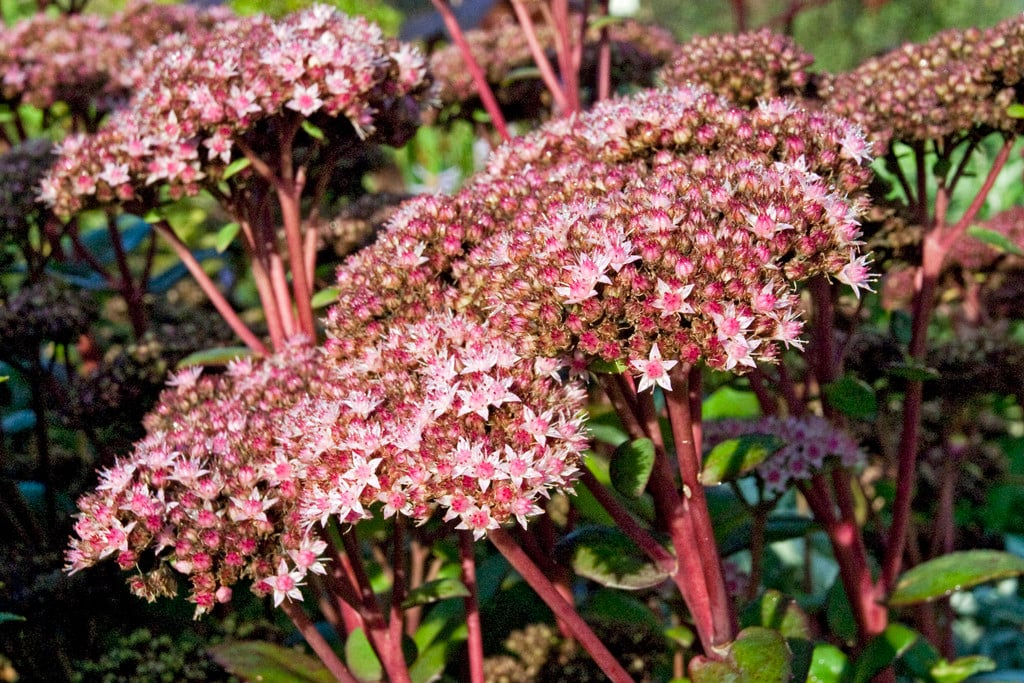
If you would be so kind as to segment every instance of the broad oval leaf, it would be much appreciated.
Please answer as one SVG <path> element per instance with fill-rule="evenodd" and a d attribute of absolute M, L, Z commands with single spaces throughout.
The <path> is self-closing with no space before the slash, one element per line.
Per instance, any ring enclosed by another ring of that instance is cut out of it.
<path fill-rule="evenodd" d="M 191 354 L 179 361 L 176 367 L 180 369 L 199 365 L 204 366 L 214 366 L 227 365 L 227 363 L 238 358 L 248 356 L 252 354 L 252 350 L 247 347 L 234 346 L 236 347 L 220 347 L 198 351 Z"/>
<path fill-rule="evenodd" d="M 445 599 L 470 596 L 470 592 L 462 582 L 453 578 L 443 578 L 426 582 L 409 592 L 402 604 L 402 609 L 408 609 L 412 607 L 434 603 Z"/>
<path fill-rule="evenodd" d="M 911 381 L 927 381 L 936 379 L 940 377 L 940 373 L 933 368 L 927 367 L 920 363 L 906 362 L 889 365 L 886 368 L 886 374 L 890 376 L 905 379 Z"/>
<path fill-rule="evenodd" d="M 587 578 L 607 587 L 629 590 L 639 590 L 658 585 L 669 577 L 670 573 L 659 568 L 622 532 L 614 528 L 588 526 L 580 528 L 568 535 L 556 545 L 555 550 L 559 557 L 572 566 L 577 575 Z"/>
<path fill-rule="evenodd" d="M 840 683 L 846 679 L 851 669 L 846 655 L 838 647 L 828 644 L 818 644 L 814 649 L 811 656 L 811 662 L 807 679 L 808 683 Z"/>
<path fill-rule="evenodd" d="M 864 381 L 852 375 L 847 375 L 824 386 L 823 390 L 828 403 L 838 411 L 852 418 L 863 419 L 874 417 L 877 412 L 877 400 L 875 390 Z"/>
<path fill-rule="evenodd" d="M 921 638 L 919 633 L 902 624 L 892 623 L 878 636 L 870 642 L 855 662 L 852 679 L 853 683 L 868 683 L 877 673 L 897 660 Z"/>
<path fill-rule="evenodd" d="M 749 434 L 721 442 L 714 447 L 705 458 L 700 481 L 706 486 L 711 486 L 734 480 L 750 472 L 758 465 L 785 445 L 784 441 L 777 436 L 769 434 Z"/>
<path fill-rule="evenodd" d="M 216 237 L 215 248 L 218 253 L 223 253 L 231 244 L 241 229 L 239 222 L 231 222 L 224 225 L 218 232 Z"/>
<path fill-rule="evenodd" d="M 727 385 L 713 391 L 702 403 L 702 417 L 706 420 L 712 420 L 732 418 L 741 419 L 758 417 L 761 413 L 760 405 L 755 394 L 751 391 L 739 390 Z"/>
<path fill-rule="evenodd" d="M 792 671 L 791 663 L 792 655 L 781 634 L 770 629 L 759 627 L 751 627 L 741 631 L 736 640 L 730 644 L 726 659 L 718 661 L 707 660 L 702 657 L 694 659 L 690 666 L 690 672 L 693 683 L 778 683 L 790 680 Z"/>
<path fill-rule="evenodd" d="M 338 299 L 339 289 L 335 286 L 331 286 L 316 292 L 311 299 L 311 307 L 314 309 L 319 309 L 325 307 L 334 303 Z"/>
<path fill-rule="evenodd" d="M 357 628 L 349 634 L 344 647 L 345 655 L 345 662 L 353 676 L 363 683 L 373 683 L 382 679 L 383 675 L 383 668 L 381 663 L 362 628 Z"/>
<path fill-rule="evenodd" d="M 616 448 L 611 458 L 609 466 L 609 473 L 612 485 L 621 494 L 630 498 L 639 498 L 643 493 L 649 480 L 655 461 L 655 448 L 653 443 L 650 439 L 644 438 L 622 443 Z"/>
<path fill-rule="evenodd" d="M 230 673 L 248 681 L 262 681 L 262 683 L 332 683 L 335 679 L 327 669 L 315 658 L 299 651 L 272 643 L 260 641 L 230 641 L 211 647 L 209 651 L 214 660 Z"/>
<path fill-rule="evenodd" d="M 973 550 L 953 553 L 928 561 L 910 569 L 901 576 L 888 600 L 890 606 L 910 605 L 935 600 L 949 595 L 954 592 L 989 582 L 1024 574 L 1024 558 L 1004 552 L 992 550 Z"/>
<path fill-rule="evenodd" d="M 740 616 L 740 627 L 759 626 L 776 630 L 785 638 L 794 638 L 809 639 L 813 637 L 813 630 L 808 616 L 795 600 L 774 589 L 769 589 L 756 600 L 745 608 Z"/>
<path fill-rule="evenodd" d="M 817 524 L 813 518 L 794 513 L 774 513 L 766 521 L 764 536 L 765 543 L 769 544 L 790 539 L 803 537 L 817 528 Z M 720 537 L 719 550 L 723 557 L 750 548 L 752 529 L 752 523 L 748 518 L 740 522 L 732 525 L 727 534 Z"/>
<path fill-rule="evenodd" d="M 952 662 L 941 660 L 931 668 L 930 673 L 936 683 L 959 683 L 977 673 L 994 671 L 997 667 L 996 662 L 987 657 L 979 655 L 960 657 Z"/>

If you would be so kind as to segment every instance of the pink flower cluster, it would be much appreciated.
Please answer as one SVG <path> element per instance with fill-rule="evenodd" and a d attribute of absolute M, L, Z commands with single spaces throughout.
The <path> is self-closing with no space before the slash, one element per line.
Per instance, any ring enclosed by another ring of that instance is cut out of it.
<path fill-rule="evenodd" d="M 95 135 L 69 137 L 62 145 L 53 172 L 43 181 L 41 197 L 63 215 L 95 203 L 140 201 L 149 206 L 156 201 L 156 188 L 167 185 L 173 198 L 198 192 L 204 182 L 216 188 L 230 162 L 242 158 L 245 147 L 275 168 L 280 149 L 292 144 L 304 120 L 321 129 L 327 145 L 363 141 L 402 143 L 418 125 L 420 107 L 432 96 L 424 58 L 413 47 L 383 38 L 379 28 L 361 18 L 351 18 L 321 4 L 278 21 L 261 16 L 225 20 L 210 29 L 172 35 L 146 52 L 125 72 L 134 92 L 126 108 L 112 116 Z"/>
<path fill-rule="evenodd" d="M 724 441 L 746 435 L 763 434 L 778 436 L 785 445 L 755 468 L 757 475 L 764 483 L 766 492 L 770 494 L 782 494 L 795 482 L 807 480 L 827 466 L 827 459 L 836 457 L 843 467 L 858 467 L 866 461 L 866 456 L 854 439 L 822 417 L 811 415 L 800 417 L 785 417 L 769 416 L 754 420 L 730 420 L 708 421 L 703 424 L 703 444 L 706 451 Z"/>
<path fill-rule="evenodd" d="M 768 28 L 754 32 L 705 36 L 697 37 L 680 46 L 671 60 L 658 75 L 666 85 L 698 84 L 704 86 L 741 106 L 754 107 L 760 99 L 780 97 L 803 97 L 812 79 L 807 69 L 814 61 L 813 56 L 800 48 L 791 37 L 773 33 Z"/>
<path fill-rule="evenodd" d="M 80 512 L 67 556 L 67 568 L 74 572 L 111 557 L 125 570 L 136 570 L 128 581 L 133 592 L 150 600 L 177 592 L 175 572 L 188 578 L 197 616 L 231 597 L 231 586 L 242 578 L 253 579 L 256 592 L 273 593 L 279 603 L 295 586 L 282 589 L 290 581 L 298 581 L 307 571 L 323 572 L 319 559 L 326 545 L 306 533 L 300 522 L 298 499 L 304 464 L 287 457 L 277 442 L 278 433 L 292 406 L 317 386 L 317 352 L 308 345 L 296 344 L 280 355 L 260 361 L 242 360 L 232 363 L 224 375 L 201 375 L 198 368 L 185 369 L 172 378 L 156 409 L 146 418 L 147 437 L 137 443 L 131 456 L 100 472 L 99 486 L 79 501 Z M 281 563 L 288 567 L 282 578 Z"/>
<path fill-rule="evenodd" d="M 552 357 L 577 353 L 645 368 L 654 360 L 704 361 L 716 369 L 739 370 L 776 357 L 778 344 L 798 344 L 802 326 L 795 283 L 815 274 L 830 275 L 858 290 L 870 285 L 865 256 L 858 255 L 860 200 L 848 194 L 861 192 L 868 179 L 866 146 L 858 130 L 841 119 L 772 101 L 750 112 L 698 88 L 678 88 L 608 102 L 572 119 L 555 121 L 495 151 L 486 171 L 453 197 L 423 197 L 403 205 L 376 243 L 342 265 L 338 278 L 340 296 L 326 323 L 342 353 L 350 353 L 392 323 L 445 304 L 483 316 L 517 343 L 519 354 Z M 638 372 L 645 386 L 663 377 Z"/>
<path fill-rule="evenodd" d="M 852 71 L 824 78 L 819 91 L 828 108 L 862 125 L 876 142 L 879 153 L 883 153 L 893 140 L 909 143 L 930 140 L 939 140 L 975 129 L 1021 132 L 1021 121 L 1010 116 L 1007 110 L 1012 103 L 1019 102 L 1024 79 L 1024 15 L 1019 15 L 987 29 L 947 30 L 920 44 L 908 43 L 888 53 L 868 60 Z"/>
<path fill-rule="evenodd" d="M 139 52 L 169 34 L 210 26 L 230 15 L 228 10 L 215 8 L 207 10 L 188 5 L 159 5 L 152 2 L 133 2 L 127 9 L 108 18 L 87 14 L 64 15 L 38 14 L 0 31 L 0 91 L 5 102 L 16 105 L 22 103 L 45 109 L 60 101 L 67 102 L 73 110 L 84 110 L 90 105 L 98 106 L 101 111 L 108 110 L 127 96 L 126 84 L 119 79 L 125 63 Z"/>
<path fill-rule="evenodd" d="M 300 515 L 306 524 L 325 523 L 331 516 L 350 523 L 370 515 L 370 506 L 381 505 L 385 517 L 400 514 L 424 523 L 439 506 L 446 520 L 457 521 L 456 528 L 471 530 L 478 539 L 488 530 L 514 519 L 525 527 L 527 518 L 540 513 L 539 499 L 571 485 L 588 439 L 581 425 L 585 391 L 577 382 L 561 380 L 558 361 L 518 357 L 510 340 L 488 326 L 454 314 L 434 312 L 415 322 L 393 325 L 381 339 L 348 358 L 327 357 L 321 369 L 322 389 L 297 405 L 288 421 L 292 428 L 282 437 L 297 460 L 306 464 L 307 487 L 301 499 Z"/>

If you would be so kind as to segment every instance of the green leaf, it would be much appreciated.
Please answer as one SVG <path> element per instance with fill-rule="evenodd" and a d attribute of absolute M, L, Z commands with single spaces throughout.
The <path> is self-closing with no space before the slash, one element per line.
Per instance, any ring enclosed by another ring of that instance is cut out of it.
<path fill-rule="evenodd" d="M 948 174 L 952 166 L 951 161 L 947 158 L 940 158 L 935 161 L 932 171 L 933 175 L 938 178 L 943 178 Z"/>
<path fill-rule="evenodd" d="M 218 232 L 216 237 L 215 248 L 218 253 L 223 253 L 231 244 L 240 231 L 241 227 L 238 222 L 230 222 L 223 226 Z"/>
<path fill-rule="evenodd" d="M 935 369 L 925 366 L 919 362 L 908 361 L 887 366 L 885 371 L 887 375 L 912 381 L 928 381 L 940 378 L 940 373 Z"/>
<path fill-rule="evenodd" d="M 621 374 L 626 371 L 628 367 L 625 362 L 618 360 L 609 361 L 598 358 L 591 361 L 588 365 L 588 370 L 593 373 L 598 374 Z"/>
<path fill-rule="evenodd" d="M 590 579 L 604 586 L 629 590 L 638 590 L 658 585 L 671 574 L 660 569 L 620 530 L 610 527 L 585 526 L 578 529 L 557 543 L 554 549 L 557 555 L 572 566 L 577 575 Z"/>
<path fill-rule="evenodd" d="M 4 435 L 10 435 L 17 434 L 32 429 L 36 423 L 36 413 L 28 409 L 24 409 L 14 411 L 4 416 L 1 423 Z"/>
<path fill-rule="evenodd" d="M 642 600 L 629 593 L 608 588 L 601 588 L 590 595 L 581 609 L 581 613 L 589 623 L 596 622 L 615 630 L 630 629 L 633 633 L 642 630 L 655 636 L 663 632 L 663 623 Z"/>
<path fill-rule="evenodd" d="M 748 473 L 758 465 L 785 445 L 784 441 L 775 435 L 767 434 L 749 434 L 721 442 L 715 446 L 705 458 L 700 481 L 706 486 L 711 486 L 734 480 Z"/>
<path fill-rule="evenodd" d="M 944 660 L 939 661 L 930 671 L 932 677 L 936 683 L 958 683 L 977 673 L 992 671 L 996 670 L 996 663 L 990 658 L 978 655 L 959 658 L 950 663 Z"/>
<path fill-rule="evenodd" d="M 702 402 L 702 418 L 706 420 L 712 420 L 732 418 L 740 419 L 753 418 L 761 415 L 760 405 L 754 392 L 739 390 L 727 385 L 719 388 L 713 392 Z"/>
<path fill-rule="evenodd" d="M 740 627 L 759 626 L 776 630 L 785 638 L 795 638 L 808 639 L 812 638 L 813 634 L 809 618 L 793 598 L 789 597 L 774 589 L 769 589 L 756 600 L 745 608 L 740 616 Z"/>
<path fill-rule="evenodd" d="M 860 419 L 867 419 L 875 416 L 877 412 L 877 400 L 875 390 L 863 380 L 849 374 L 824 386 L 823 390 L 828 403 L 837 410 L 851 418 Z"/>
<path fill-rule="evenodd" d="M 766 519 L 765 534 L 765 543 L 769 544 L 794 538 L 802 538 L 818 526 L 812 518 L 796 513 L 775 513 Z M 752 534 L 752 521 L 746 519 L 731 528 L 721 539 L 719 545 L 719 552 L 723 557 L 749 548 Z M 716 517 L 716 531 L 719 531 L 720 522 Z"/>
<path fill-rule="evenodd" d="M 890 606 L 904 606 L 935 600 L 949 595 L 955 591 L 963 590 L 985 583 L 1024 574 L 1024 558 L 1004 552 L 992 550 L 973 550 L 953 553 L 928 561 L 910 569 L 901 576 L 888 600 Z"/>
<path fill-rule="evenodd" d="M 248 168 L 252 164 L 248 158 L 243 157 L 232 162 L 225 168 L 222 177 L 223 180 L 227 180 L 244 169 Z"/>
<path fill-rule="evenodd" d="M 624 19 L 624 17 L 613 15 L 598 16 L 590 20 L 588 28 L 595 31 L 603 29 L 603 28 L 621 23 Z"/>
<path fill-rule="evenodd" d="M 837 638 L 850 643 L 857 637 L 857 627 L 852 608 L 841 581 L 837 578 L 827 593 L 824 611 L 826 616 L 826 620 L 830 630 Z"/>
<path fill-rule="evenodd" d="M 806 683 L 842 683 L 847 677 L 851 670 L 847 656 L 836 646 L 828 644 L 820 644 L 814 647 L 811 658 L 811 663 Z"/>
<path fill-rule="evenodd" d="M 1009 105 L 1006 111 L 1007 115 L 1012 118 L 1024 119 L 1024 104 L 1020 103 L 1016 103 Z"/>
<path fill-rule="evenodd" d="M 470 595 L 468 588 L 459 580 L 452 578 L 443 578 L 426 582 L 416 588 L 411 590 L 401 605 L 404 610 L 416 606 L 434 603 L 442 600 L 459 597 L 466 597 Z"/>
<path fill-rule="evenodd" d="M 852 679 L 853 683 L 866 683 L 880 671 L 893 663 L 898 659 L 920 639 L 920 634 L 906 626 L 898 623 L 888 625 L 884 632 L 871 641 L 855 662 Z"/>
<path fill-rule="evenodd" d="M 319 309 L 333 304 L 338 299 L 339 289 L 335 286 L 331 286 L 316 292 L 311 299 L 311 305 L 313 309 Z"/>
<path fill-rule="evenodd" d="M 238 358 L 248 356 L 252 354 L 252 350 L 247 347 L 220 347 L 198 351 L 187 356 L 178 362 L 177 369 L 181 369 L 197 365 L 208 366 L 218 366 L 227 365 L 227 363 Z"/>
<path fill-rule="evenodd" d="M 365 683 L 370 683 L 381 680 L 383 676 L 383 667 L 379 660 L 362 628 L 357 628 L 349 634 L 345 644 L 345 661 L 352 674 L 359 680 Z"/>
<path fill-rule="evenodd" d="M 331 674 L 317 659 L 294 649 L 267 642 L 257 641 L 231 641 L 212 646 L 209 651 L 214 660 L 232 674 L 249 681 L 260 681 L 264 683 L 329 683 L 335 680 Z"/>
<path fill-rule="evenodd" d="M 322 143 L 326 138 L 325 134 L 319 127 L 312 123 L 308 119 L 304 119 L 300 125 L 303 130 L 314 139 Z"/>
<path fill-rule="evenodd" d="M 1024 250 L 1016 243 L 1004 234 L 990 229 L 975 225 L 968 228 L 967 233 L 970 236 L 1001 252 L 1007 253 L 1019 256 L 1024 256 Z"/>
<path fill-rule="evenodd" d="M 682 624 L 670 627 L 664 630 L 664 636 L 672 643 L 678 646 L 684 651 L 689 650 L 692 646 L 696 639 L 695 631 Z"/>
<path fill-rule="evenodd" d="M 6 375 L 0 375 L 0 384 L 1 384 L 8 381 L 10 376 Z"/>
<path fill-rule="evenodd" d="M 760 627 L 752 627 L 742 630 L 737 638 L 730 646 L 727 658 L 720 661 L 711 661 L 696 657 L 691 663 L 690 670 L 693 683 L 778 683 L 790 681 L 792 671 L 791 666 L 792 655 L 782 635 L 773 630 Z"/>
<path fill-rule="evenodd" d="M 611 458 L 609 469 L 610 478 L 613 486 L 619 493 L 630 498 L 638 498 L 643 494 L 653 469 L 655 458 L 655 448 L 653 442 L 649 439 L 644 438 L 623 443 L 616 448 Z"/>
<path fill-rule="evenodd" d="M 446 667 L 448 657 L 449 643 L 444 641 L 435 643 L 419 654 L 409 669 L 410 678 L 413 683 L 427 683 L 438 680 Z"/>
<path fill-rule="evenodd" d="M 538 80 L 542 77 L 540 70 L 534 66 L 516 68 L 510 71 L 501 82 L 501 87 L 505 88 L 519 81 L 534 80 Z"/>
<path fill-rule="evenodd" d="M 7 612 L 0 612 L 0 623 L 17 621 L 20 622 L 26 621 L 26 618 L 23 616 Z"/>

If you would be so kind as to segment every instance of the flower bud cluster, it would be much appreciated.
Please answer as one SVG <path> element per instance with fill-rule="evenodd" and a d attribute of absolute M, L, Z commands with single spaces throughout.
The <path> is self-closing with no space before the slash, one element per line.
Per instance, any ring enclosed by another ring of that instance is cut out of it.
<path fill-rule="evenodd" d="M 22 247 L 27 247 L 31 228 L 39 226 L 43 207 L 35 201 L 34 190 L 40 180 L 48 171 L 54 160 L 52 143 L 45 139 L 33 139 L 17 145 L 0 155 L 0 242 L 11 242 Z"/>
<path fill-rule="evenodd" d="M 703 442 L 705 450 L 709 450 L 721 442 L 747 435 L 764 434 L 779 437 L 785 445 L 757 466 L 756 474 L 764 483 L 766 492 L 770 494 L 781 494 L 790 488 L 794 482 L 805 481 L 827 466 L 827 459 L 835 457 L 845 467 L 858 467 L 866 461 L 866 456 L 852 437 L 822 417 L 812 415 L 800 417 L 785 417 L 769 416 L 754 420 L 731 420 L 708 421 L 703 423 Z"/>
<path fill-rule="evenodd" d="M 383 38 L 379 28 L 361 18 L 351 18 L 325 6 L 317 5 L 275 21 L 261 15 L 223 21 L 208 30 L 173 35 L 144 53 L 129 69 L 126 78 L 135 85 L 130 102 L 93 135 L 68 137 L 62 144 L 54 171 L 44 180 L 41 196 L 61 214 L 69 214 L 94 203 L 155 201 L 155 189 L 166 184 L 173 198 L 197 193 L 204 181 L 215 185 L 223 179 L 228 164 L 243 157 L 246 148 L 275 168 L 282 148 L 291 146 L 304 120 L 319 128 L 328 145 L 354 144 L 360 141 L 393 144 L 404 142 L 419 123 L 420 109 L 432 95 L 425 60 L 413 47 Z"/>
<path fill-rule="evenodd" d="M 997 264 L 1013 265 L 1014 269 L 1021 269 L 1022 263 L 1021 257 L 1012 254 L 1008 254 L 1006 250 L 997 248 L 968 235 L 953 244 L 947 257 L 947 265 L 976 273 L 990 272 Z M 1016 206 L 999 213 L 980 223 L 980 227 L 1002 236 L 1019 250 L 1024 250 L 1024 207 Z"/>
<path fill-rule="evenodd" d="M 124 347 L 116 347 L 106 354 L 101 364 L 91 374 L 73 379 L 75 400 L 71 405 L 62 406 L 78 424 L 86 424 L 94 428 L 116 424 L 137 426 L 145 413 L 154 404 L 168 372 L 163 345 L 150 337 Z"/>
<path fill-rule="evenodd" d="M 451 313 L 433 312 L 415 322 L 393 325 L 380 339 L 348 358 L 327 357 L 320 368 L 323 389 L 298 405 L 288 419 L 289 428 L 282 437 L 297 461 L 303 463 L 307 484 L 301 499 L 300 516 L 307 525 L 324 524 L 331 517 L 350 523 L 370 515 L 369 507 L 380 505 L 386 518 L 399 514 L 423 523 L 440 507 L 444 518 L 480 538 L 486 531 L 514 519 L 525 527 L 527 518 L 542 512 L 537 501 L 572 484 L 588 439 L 581 425 L 585 391 L 577 382 L 561 380 L 558 361 L 518 357 L 510 340 L 488 326 Z"/>
<path fill-rule="evenodd" d="M 68 103 L 73 110 L 85 111 L 90 104 L 106 112 L 127 96 L 127 84 L 120 77 L 125 62 L 135 54 L 167 35 L 199 26 L 209 26 L 230 14 L 226 9 L 200 9 L 192 5 L 162 5 L 151 2 L 138 2 L 108 18 L 84 14 L 37 14 L 0 31 L 0 92 L 4 101 L 13 105 L 24 103 L 45 109 L 60 101 Z"/>
<path fill-rule="evenodd" d="M 1024 81 L 1024 15 L 1019 15 L 986 29 L 947 30 L 920 44 L 907 44 L 882 56 L 870 59 L 852 71 L 824 78 L 819 93 L 829 109 L 860 124 L 876 143 L 878 154 L 885 153 L 892 141 L 909 143 L 942 139 L 974 129 L 1021 132 L 1021 120 L 1010 116 L 1006 109 L 1019 100 Z"/>
<path fill-rule="evenodd" d="M 34 357 L 39 353 L 38 345 L 44 341 L 67 345 L 76 342 L 81 334 L 85 333 L 98 314 L 95 299 L 86 292 L 71 288 L 62 282 L 47 278 L 34 283 L 24 285 L 5 301 L 0 301 L 0 346 L 5 356 L 14 352 L 24 357 Z"/>
<path fill-rule="evenodd" d="M 807 70 L 815 58 L 799 47 L 792 38 L 774 33 L 767 28 L 755 32 L 715 35 L 694 38 L 681 46 L 659 74 L 660 81 L 669 86 L 691 84 L 702 85 L 740 106 L 754 108 L 759 100 L 768 98 L 805 96 L 812 77 Z"/>
<path fill-rule="evenodd" d="M 198 616 L 231 596 L 231 586 L 243 577 L 254 580 L 254 590 L 283 599 L 307 571 L 324 571 L 318 557 L 323 551 L 323 544 L 306 536 L 298 522 L 298 501 L 302 464 L 289 459 L 277 445 L 277 434 L 290 409 L 317 386 L 317 352 L 306 344 L 294 344 L 277 356 L 255 361 L 248 359 L 232 362 L 224 375 L 202 375 L 199 367 L 179 371 L 170 381 L 156 408 L 145 418 L 146 437 L 137 443 L 131 456 L 100 472 L 99 486 L 79 500 L 80 511 L 67 557 L 67 568 L 74 572 L 111 557 L 125 570 L 138 570 L 128 581 L 133 593 L 149 599 L 177 593 L 176 572 L 187 577 Z M 282 561 L 293 568 L 278 574 Z"/>
<path fill-rule="evenodd" d="M 856 288 L 867 288 L 871 278 L 858 251 L 860 202 L 849 198 L 867 183 L 864 141 L 855 127 L 830 115 L 801 111 L 776 101 L 750 111 L 734 107 L 703 89 L 686 87 L 605 103 L 573 119 L 556 121 L 495 151 L 486 171 L 453 197 L 422 197 L 403 205 L 376 243 L 358 254 L 338 271 L 339 305 L 328 313 L 327 325 L 338 353 L 350 354 L 393 322 L 445 304 L 485 316 L 519 344 L 518 353 L 552 357 L 574 353 L 632 364 L 671 358 L 727 370 L 742 369 L 776 356 L 779 344 L 798 344 L 801 327 L 794 283 L 815 274 L 830 275 Z"/>
<path fill-rule="evenodd" d="M 546 90 L 535 69 L 534 59 L 524 32 L 512 17 L 506 17 L 490 28 L 467 31 L 465 37 L 474 58 L 484 70 L 487 80 L 507 117 L 512 119 L 541 118 L 550 107 Z M 671 55 L 677 45 L 670 32 L 660 27 L 642 24 L 633 20 L 622 20 L 607 26 L 611 54 L 611 84 L 613 89 L 628 85 L 647 87 L 653 85 L 653 76 Z M 453 44 L 430 55 L 431 70 L 441 85 L 440 96 L 443 108 L 462 105 L 464 115 L 470 113 L 479 96 L 477 87 L 466 67 L 460 50 Z M 599 32 L 592 29 L 587 32 L 581 55 L 582 84 L 589 86 L 595 76 L 598 57 Z M 555 34 L 547 25 L 537 26 L 537 37 L 550 59 L 554 52 Z M 579 20 L 574 23 L 573 35 L 579 35 Z"/>

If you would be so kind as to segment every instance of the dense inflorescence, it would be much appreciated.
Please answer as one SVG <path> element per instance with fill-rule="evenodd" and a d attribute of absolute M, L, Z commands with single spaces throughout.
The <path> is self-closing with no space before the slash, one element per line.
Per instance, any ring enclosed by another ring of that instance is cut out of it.
<path fill-rule="evenodd" d="M 14 243 L 25 250 L 30 239 L 30 231 L 34 226 L 38 229 L 43 208 L 35 199 L 35 187 L 50 168 L 54 160 L 52 143 L 45 139 L 34 139 L 15 146 L 0 156 L 0 241 Z"/>
<path fill-rule="evenodd" d="M 39 353 L 38 345 L 44 341 L 66 345 L 75 343 L 81 334 L 85 333 L 98 314 L 96 300 L 88 293 L 70 287 L 66 284 L 50 278 L 44 278 L 36 282 L 24 285 L 5 301 L 0 301 L 0 349 L 5 357 L 11 358 L 10 354 L 32 359 Z"/>
<path fill-rule="evenodd" d="M 325 359 L 321 373 L 324 389 L 298 405 L 288 421 L 292 428 L 282 436 L 296 459 L 308 464 L 300 514 L 308 524 L 325 523 L 331 517 L 350 523 L 369 515 L 370 506 L 382 505 L 385 518 L 400 514 L 423 523 L 441 507 L 445 521 L 456 520 L 456 528 L 471 530 L 476 537 L 513 519 L 526 526 L 526 519 L 543 511 L 537 501 L 572 485 L 587 438 L 581 424 L 585 393 L 578 383 L 561 380 L 559 362 L 517 357 L 512 342 L 484 325 L 461 316 L 437 312 L 415 322 L 394 325 L 383 338 L 349 360 Z"/>
<path fill-rule="evenodd" d="M 912 143 L 950 138 L 977 129 L 1020 133 L 1022 120 L 1011 117 L 1007 110 L 1011 104 L 1021 101 L 1024 89 L 1024 16 L 1019 15 L 987 29 L 947 30 L 920 44 L 907 44 L 882 56 L 870 59 L 850 72 L 824 78 L 819 92 L 829 109 L 860 124 L 877 144 L 876 152 L 883 154 L 893 141 Z"/>
<path fill-rule="evenodd" d="M 244 359 L 232 363 L 224 375 L 201 375 L 197 367 L 180 371 L 169 383 L 156 408 L 145 419 L 147 436 L 137 444 L 131 456 L 102 471 L 96 490 L 83 496 L 67 561 L 69 570 L 78 571 L 110 556 L 125 570 L 137 570 L 128 581 L 133 593 L 149 599 L 177 593 L 176 573 L 186 576 L 191 585 L 191 599 L 197 606 L 197 616 L 231 597 L 231 586 L 244 577 L 254 580 L 254 591 L 275 595 L 278 601 L 297 592 L 294 587 L 308 571 L 324 571 L 318 559 L 325 545 L 307 536 L 299 520 L 297 499 L 303 467 L 282 453 L 276 438 L 290 409 L 317 386 L 317 352 L 308 345 L 296 343 L 279 355 L 261 360 Z"/>
<path fill-rule="evenodd" d="M 603 103 L 584 115 L 554 122 L 495 151 L 485 172 L 452 198 L 426 196 L 403 205 L 376 243 L 351 259 L 339 270 L 339 305 L 328 313 L 329 348 L 339 357 L 351 354 L 397 319 L 415 318 L 442 304 L 476 313 L 517 341 L 519 353 L 551 357 L 576 353 L 630 364 L 642 378 L 675 359 L 732 370 L 776 357 L 778 343 L 798 344 L 801 329 L 794 283 L 816 274 L 830 275 L 859 289 L 870 281 L 863 256 L 857 256 L 859 201 L 848 196 L 860 192 L 867 181 L 865 142 L 857 129 L 831 115 L 801 111 L 776 100 L 752 111 L 737 108 L 700 88 L 679 88 Z"/>
<path fill-rule="evenodd" d="M 701 85 L 741 106 L 753 108 L 760 99 L 783 97 L 801 97 L 806 95 L 813 77 L 807 69 L 814 61 L 813 56 L 800 48 L 790 37 L 773 33 L 766 28 L 756 32 L 715 35 L 694 38 L 680 47 L 659 74 L 661 81 L 669 86 L 691 84 Z"/>
<path fill-rule="evenodd" d="M 109 110 L 127 97 L 128 85 L 122 78 L 125 63 L 138 52 L 171 33 L 209 26 L 230 16 L 230 11 L 215 8 L 208 10 L 189 5 L 160 5 L 149 2 L 138 2 L 109 18 L 89 14 L 57 15 L 41 13 L 0 31 L 0 71 L 3 101 L 15 105 L 23 103 L 45 109 L 59 102 L 67 102 L 73 111 L 87 112 L 90 106 L 98 107 L 101 112 Z"/>
<path fill-rule="evenodd" d="M 467 31 L 465 36 L 473 57 L 484 69 L 487 81 L 494 91 L 505 115 L 511 119 L 542 118 L 550 109 L 549 97 L 534 65 L 534 59 L 524 33 L 514 19 L 507 17 L 490 28 Z M 607 26 L 611 60 L 611 87 L 616 88 L 630 86 L 649 87 L 658 68 L 666 62 L 677 45 L 669 32 L 661 27 L 647 25 L 631 20 L 621 20 Z M 457 46 L 452 45 L 431 54 L 431 70 L 441 85 L 440 96 L 443 108 L 461 105 L 463 115 L 468 115 L 479 96 L 478 88 L 464 64 L 463 57 Z M 599 31 L 588 30 L 581 55 L 581 81 L 584 87 L 592 88 L 598 59 Z M 555 43 L 554 33 L 545 25 L 537 29 L 539 43 L 551 54 Z M 578 21 L 573 34 L 579 34 Z"/>
<path fill-rule="evenodd" d="M 407 139 L 419 122 L 420 108 L 430 100 L 432 92 L 424 58 L 412 46 L 385 39 L 377 26 L 318 5 L 276 22 L 262 15 L 220 22 L 209 30 L 174 35 L 144 53 L 130 68 L 127 78 L 136 85 L 131 100 L 94 135 L 72 136 L 63 141 L 54 171 L 43 183 L 42 197 L 63 215 L 93 204 L 138 202 L 149 207 L 158 201 L 157 189 L 166 185 L 172 198 L 197 193 L 204 182 L 214 187 L 223 179 L 228 165 L 248 150 L 276 170 L 283 149 L 288 149 L 304 134 L 299 124 L 310 122 L 324 138 L 323 144 L 341 148 L 363 142 L 398 144 Z M 314 136 L 304 142 L 316 148 Z"/>
<path fill-rule="evenodd" d="M 783 446 L 757 466 L 756 472 L 769 494 L 780 494 L 788 490 L 794 482 L 805 481 L 826 467 L 829 458 L 835 458 L 843 467 L 856 467 L 864 464 L 866 456 L 854 439 L 822 417 L 810 416 L 780 418 L 772 415 L 755 420 L 731 420 L 708 421 L 703 424 L 704 449 L 708 450 L 726 440 L 753 434 L 777 436 L 783 442 Z"/>

